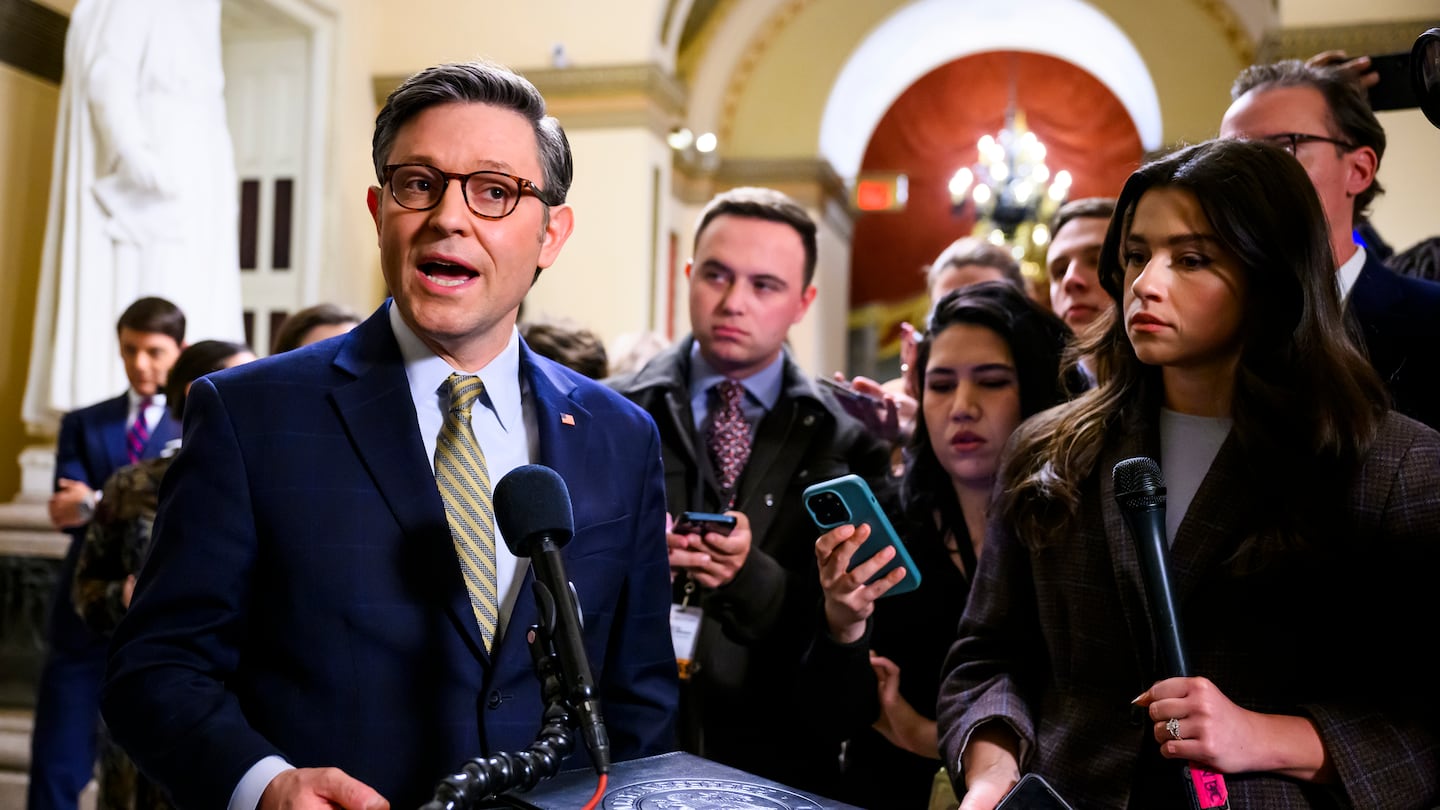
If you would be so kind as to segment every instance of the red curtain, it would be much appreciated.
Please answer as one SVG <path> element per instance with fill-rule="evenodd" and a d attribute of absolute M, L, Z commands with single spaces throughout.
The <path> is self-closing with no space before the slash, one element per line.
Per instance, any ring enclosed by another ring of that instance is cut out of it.
<path fill-rule="evenodd" d="M 976 143 L 981 135 L 1002 130 L 1013 76 L 1018 109 L 1024 113 L 1027 125 L 1047 148 L 1046 163 L 1052 172 L 1067 169 L 1074 178 L 1070 198 L 1116 195 L 1131 171 L 1139 165 L 1143 151 L 1135 126 L 1117 98 L 1093 76 L 1070 63 L 1049 56 L 1018 52 L 987 52 L 951 62 L 922 77 L 899 97 L 877 126 L 862 162 L 862 172 L 901 172 L 909 177 L 909 201 L 904 211 L 863 213 L 857 218 L 853 240 L 851 306 L 905 300 L 924 291 L 923 268 L 951 241 L 970 232 L 975 222 L 967 209 L 963 216 L 953 215 L 947 183 L 956 170 L 976 163 Z"/>

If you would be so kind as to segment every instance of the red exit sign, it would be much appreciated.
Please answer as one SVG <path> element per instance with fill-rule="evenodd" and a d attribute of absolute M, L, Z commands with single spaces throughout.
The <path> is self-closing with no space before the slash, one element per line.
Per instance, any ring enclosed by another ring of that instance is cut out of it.
<path fill-rule="evenodd" d="M 903 174 L 877 175 L 862 175 L 856 182 L 853 197 L 854 206 L 857 210 L 868 212 L 904 210 L 908 199 L 908 177 Z"/>

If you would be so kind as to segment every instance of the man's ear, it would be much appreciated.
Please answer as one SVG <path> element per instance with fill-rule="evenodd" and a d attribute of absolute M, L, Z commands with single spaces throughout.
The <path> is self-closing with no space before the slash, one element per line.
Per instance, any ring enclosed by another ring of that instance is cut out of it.
<path fill-rule="evenodd" d="M 366 199 L 367 207 L 375 223 L 378 236 L 380 225 L 380 219 L 381 189 L 377 186 L 371 186 L 368 190 Z"/>
<path fill-rule="evenodd" d="M 815 285 L 812 284 L 807 286 L 802 295 L 802 305 L 796 318 L 792 323 L 797 324 L 802 320 L 816 297 L 818 291 Z"/>
<path fill-rule="evenodd" d="M 1373 185 L 1378 169 L 1379 158 L 1373 149 L 1367 146 L 1362 146 L 1348 153 L 1346 187 L 1347 195 L 1351 197 L 1358 196 Z"/>
<path fill-rule="evenodd" d="M 568 203 L 550 207 L 548 219 L 541 234 L 541 248 L 536 270 L 547 268 L 557 259 L 561 249 L 573 231 L 574 226 L 573 209 Z"/>

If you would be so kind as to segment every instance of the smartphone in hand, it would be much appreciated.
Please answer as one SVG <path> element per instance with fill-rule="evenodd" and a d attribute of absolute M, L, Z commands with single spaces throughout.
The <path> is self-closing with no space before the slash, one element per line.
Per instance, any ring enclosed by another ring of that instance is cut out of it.
<path fill-rule="evenodd" d="M 863 424 L 869 432 L 892 440 L 898 432 L 898 414 L 896 405 L 893 401 L 863 393 L 855 389 L 852 384 L 819 376 L 818 381 L 832 392 L 845 412 Z"/>
<path fill-rule="evenodd" d="M 1061 797 L 1045 779 L 1036 773 L 1028 773 L 1023 776 L 1010 792 L 1006 794 L 996 806 L 995 810 L 1073 810 L 1072 806 Z"/>
<path fill-rule="evenodd" d="M 1420 100 L 1416 93 L 1412 77 L 1411 52 L 1371 55 L 1371 69 L 1377 74 L 1378 82 L 1366 90 L 1371 109 L 1377 111 L 1404 109 L 1419 106 Z"/>
<path fill-rule="evenodd" d="M 889 545 L 897 551 L 893 559 L 869 581 L 879 580 L 899 566 L 906 570 L 906 576 L 883 596 L 907 593 L 921 584 L 921 574 L 865 480 L 857 475 L 851 474 L 808 486 L 802 494 L 802 500 L 818 528 L 827 531 L 838 526 L 868 524 L 871 531 L 869 536 L 852 557 L 850 569 L 864 562 Z"/>
<path fill-rule="evenodd" d="M 721 513 L 713 513 L 693 511 L 685 511 L 680 514 L 678 519 L 671 531 L 676 534 L 695 534 L 702 538 L 709 532 L 727 536 L 732 532 L 737 524 L 737 520 L 734 516 Z"/>

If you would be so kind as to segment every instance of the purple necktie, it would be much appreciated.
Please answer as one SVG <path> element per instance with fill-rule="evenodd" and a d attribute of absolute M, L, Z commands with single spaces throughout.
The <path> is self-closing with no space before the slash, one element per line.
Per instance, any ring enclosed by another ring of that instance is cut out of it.
<path fill-rule="evenodd" d="M 720 488 L 730 497 L 729 505 L 733 505 L 735 486 L 748 460 L 751 447 L 751 429 L 741 408 L 745 390 L 741 384 L 732 380 L 726 380 L 713 387 L 718 396 L 719 404 L 710 414 L 710 423 L 707 430 L 707 445 Z"/>
<path fill-rule="evenodd" d="M 151 435 L 146 420 L 146 411 L 151 405 L 153 400 L 149 397 L 145 397 L 140 402 L 135 419 L 126 434 L 126 444 L 129 463 L 134 464 L 142 460 L 145 447 Z"/>

